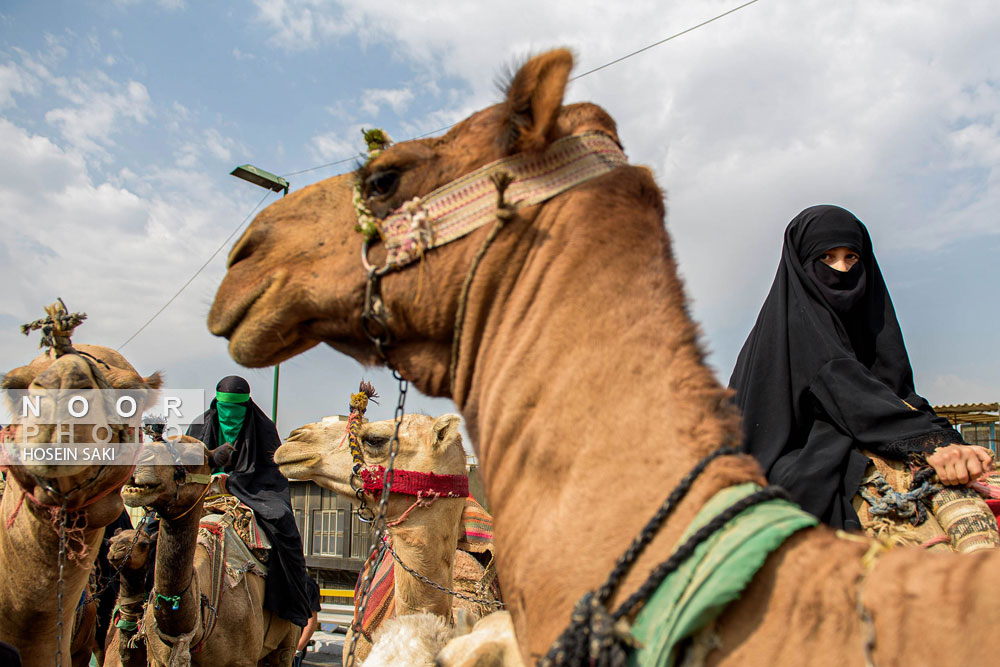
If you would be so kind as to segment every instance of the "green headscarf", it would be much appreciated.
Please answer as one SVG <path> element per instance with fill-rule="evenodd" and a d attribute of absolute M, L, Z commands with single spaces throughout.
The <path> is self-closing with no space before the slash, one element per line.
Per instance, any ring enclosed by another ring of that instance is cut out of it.
<path fill-rule="evenodd" d="M 233 393 L 217 391 L 216 396 L 216 407 L 220 429 L 220 442 L 227 442 L 235 444 L 243 425 L 247 410 L 246 403 L 250 397 L 250 393 Z"/>

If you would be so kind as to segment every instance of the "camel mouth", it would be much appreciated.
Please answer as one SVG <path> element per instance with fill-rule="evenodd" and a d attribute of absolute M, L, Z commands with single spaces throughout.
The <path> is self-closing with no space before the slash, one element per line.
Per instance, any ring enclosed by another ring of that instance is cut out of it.
<path fill-rule="evenodd" d="M 314 466 L 320 461 L 316 455 L 311 457 L 305 457 L 297 460 L 276 462 L 282 475 L 291 480 L 308 480 L 313 473 Z"/>
<path fill-rule="evenodd" d="M 208 325 L 210 332 L 214 335 L 231 339 L 238 329 L 243 323 L 252 307 L 262 298 L 269 289 L 274 281 L 272 276 L 268 276 L 254 288 L 247 292 L 230 307 L 223 309 L 217 309 L 218 301 L 214 304 L 209 316 Z"/>
<path fill-rule="evenodd" d="M 159 482 L 145 483 L 138 483 L 134 479 L 130 479 L 121 489 L 121 495 L 125 504 L 131 507 L 140 507 L 157 496 L 163 485 Z"/>
<path fill-rule="evenodd" d="M 299 331 L 299 322 L 291 320 L 288 315 L 290 302 L 285 293 L 288 272 L 282 269 L 273 273 L 250 290 L 228 303 L 226 298 L 217 297 L 209 316 L 209 329 L 214 334 L 229 339 L 229 355 L 240 364 L 249 367 L 260 367 L 267 366 L 297 355 L 315 345 L 318 341 L 304 340 Z M 226 280 L 238 280 L 227 275 Z"/>

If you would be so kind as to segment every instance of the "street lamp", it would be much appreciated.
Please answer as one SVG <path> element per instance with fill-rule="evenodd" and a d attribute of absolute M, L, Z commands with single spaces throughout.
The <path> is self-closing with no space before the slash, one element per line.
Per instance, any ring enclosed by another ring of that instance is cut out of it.
<path fill-rule="evenodd" d="M 234 168 L 231 174 L 241 179 L 275 192 L 282 192 L 284 196 L 288 194 L 290 184 L 286 179 L 249 164 L 244 164 Z M 272 420 L 277 428 L 278 391 L 279 385 L 280 364 L 274 365 L 273 385 Z"/>
<path fill-rule="evenodd" d="M 283 195 L 287 195 L 290 185 L 288 181 L 283 178 L 249 164 L 237 166 L 230 174 L 249 182 L 276 192 L 283 192 Z"/>

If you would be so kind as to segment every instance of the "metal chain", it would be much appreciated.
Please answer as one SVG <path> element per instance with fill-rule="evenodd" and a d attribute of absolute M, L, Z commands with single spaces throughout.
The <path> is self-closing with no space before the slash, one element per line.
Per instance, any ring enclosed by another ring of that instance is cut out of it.
<path fill-rule="evenodd" d="M 387 536 L 383 539 L 383 543 L 396 562 L 407 572 L 412 576 L 423 583 L 452 596 L 478 604 L 500 608 L 505 606 L 502 601 L 478 598 L 458 592 L 438 584 L 427 577 L 412 569 L 402 561 L 389 542 Z"/>
<path fill-rule="evenodd" d="M 67 546 L 66 525 L 68 513 L 65 502 L 59 511 L 59 526 L 58 537 L 59 545 L 57 563 L 58 578 L 57 583 L 57 629 L 55 663 L 57 667 L 62 667 L 62 656 L 63 616 L 64 570 Z"/>
<path fill-rule="evenodd" d="M 93 594 L 86 599 L 85 604 L 90 604 L 96 601 L 102 593 L 106 591 L 120 575 L 121 570 L 127 563 L 136 544 L 150 513 L 149 508 L 145 508 L 144 514 L 135 528 L 135 533 L 127 551 L 120 565 L 109 575 L 105 579 L 104 585 L 99 587 Z"/>
<path fill-rule="evenodd" d="M 397 371 L 393 370 L 393 377 L 397 380 L 399 393 L 394 415 L 395 426 L 389 444 L 389 459 L 385 470 L 383 487 L 375 517 L 372 523 L 375 538 L 372 543 L 366 562 L 371 561 L 387 529 L 386 522 L 386 509 L 390 492 L 394 477 L 394 462 L 399 449 L 399 432 L 404 414 L 406 396 L 409 384 Z M 361 623 L 371 596 L 371 586 L 374 575 L 374 568 L 369 566 L 365 571 L 359 591 L 361 603 L 352 622 L 352 635 L 344 667 L 355 667 L 355 654 L 359 635 L 361 634 Z"/>

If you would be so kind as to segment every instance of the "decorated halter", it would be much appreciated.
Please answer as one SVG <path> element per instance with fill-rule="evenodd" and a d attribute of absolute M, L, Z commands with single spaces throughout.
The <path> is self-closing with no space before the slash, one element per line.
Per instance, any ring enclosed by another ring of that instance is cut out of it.
<path fill-rule="evenodd" d="M 385 486 L 386 468 L 380 465 L 369 466 L 365 463 L 361 446 L 361 428 L 368 402 L 377 397 L 372 384 L 362 381 L 358 392 L 352 395 L 350 400 L 351 410 L 347 424 L 348 442 L 353 461 L 351 484 L 363 509 L 367 509 L 364 496 L 381 492 Z M 415 496 L 419 498 L 436 498 L 441 497 L 464 498 L 469 495 L 468 477 L 464 475 L 439 474 L 419 471 L 394 469 L 390 492 Z"/>
<path fill-rule="evenodd" d="M 384 273 L 402 268 L 419 259 L 425 252 L 461 238 L 496 218 L 496 176 L 505 173 L 510 176 L 505 195 L 517 206 L 537 205 L 584 182 L 627 164 L 627 159 L 616 141 L 603 132 L 588 132 L 559 139 L 542 153 L 513 155 L 488 164 L 421 197 L 413 198 L 383 220 L 376 219 L 367 208 L 362 197 L 360 181 L 355 184 L 354 202 L 358 215 L 358 228 L 365 238 L 362 256 L 366 268 L 371 268 L 367 260 L 367 247 L 377 236 L 384 242 L 387 253 L 385 264 L 379 271 Z"/>
<path fill-rule="evenodd" d="M 554 142 L 542 153 L 513 155 L 488 164 L 421 197 L 415 197 L 381 221 L 375 217 L 364 202 L 360 178 L 354 187 L 354 202 L 357 218 L 356 228 L 363 236 L 361 259 L 368 276 L 361 319 L 364 331 L 380 357 L 391 367 L 385 348 L 392 344 L 387 311 L 380 294 L 380 277 L 420 260 L 426 252 L 463 237 L 492 221 L 494 225 L 471 264 L 460 293 L 453 339 L 449 372 L 453 397 L 455 393 L 456 374 L 466 299 L 479 264 L 486 251 L 505 223 L 514 218 L 518 207 L 536 205 L 587 181 L 627 165 L 627 159 L 616 141 L 603 132 L 594 131 L 562 138 Z M 386 246 L 385 264 L 381 267 L 372 266 L 368 260 L 368 248 L 379 237 Z M 366 134 L 372 159 L 390 143 L 384 134 L 371 139 Z"/>

